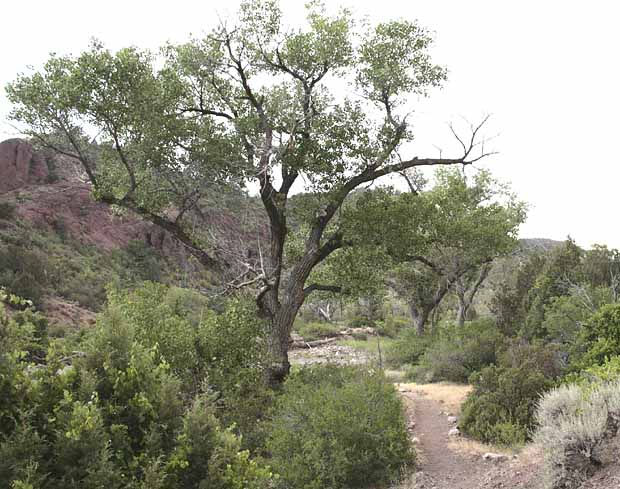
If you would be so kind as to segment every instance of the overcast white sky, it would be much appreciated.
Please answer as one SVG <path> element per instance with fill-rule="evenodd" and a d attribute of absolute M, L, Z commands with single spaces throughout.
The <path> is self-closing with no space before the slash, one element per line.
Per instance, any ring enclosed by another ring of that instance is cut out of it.
<path fill-rule="evenodd" d="M 502 133 L 492 146 L 501 153 L 486 164 L 497 177 L 510 182 L 520 198 L 531 204 L 528 221 L 522 228 L 521 236 L 563 239 L 569 234 L 583 247 L 599 242 L 620 248 L 620 228 L 618 224 L 619 164 L 617 149 L 620 108 L 620 37 L 618 3 L 611 0 L 572 1 L 548 0 L 497 1 L 489 0 L 357 0 L 325 0 L 328 6 L 345 5 L 375 21 L 396 18 L 415 19 L 436 33 L 435 60 L 449 68 L 449 79 L 445 87 L 417 106 L 418 149 L 436 157 L 435 145 L 444 148 L 444 157 L 452 146 L 446 123 L 464 116 L 475 122 L 485 113 L 494 114 L 490 131 Z M 189 33 L 202 34 L 217 21 L 217 16 L 236 11 L 237 0 L 225 2 L 178 0 L 172 1 L 112 0 L 93 2 L 70 0 L 11 0 L 3 2 L 0 35 L 0 85 L 4 86 L 29 65 L 40 66 L 51 52 L 79 54 L 95 36 L 113 50 L 130 44 L 154 49 L 167 41 L 184 41 Z M 0 140 L 16 134 L 4 121 L 9 108 L 2 89 L 0 96 Z M 282 7 L 296 20 L 303 15 L 303 1 L 282 0 Z"/>

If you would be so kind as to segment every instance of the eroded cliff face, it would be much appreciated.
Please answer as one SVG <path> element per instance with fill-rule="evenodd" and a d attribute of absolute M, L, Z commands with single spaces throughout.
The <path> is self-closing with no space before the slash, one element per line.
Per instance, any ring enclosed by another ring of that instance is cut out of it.
<path fill-rule="evenodd" d="M 143 240 L 152 245 L 161 246 L 164 239 L 163 234 L 150 224 L 129 215 L 116 216 L 108 205 L 96 201 L 92 198 L 89 185 L 85 182 L 78 163 L 68 158 L 55 156 L 37 150 L 27 141 L 19 139 L 12 139 L 0 143 L 0 200 L 14 203 L 17 218 L 29 221 L 39 229 L 67 234 L 81 243 L 92 245 L 107 251 L 126 246 L 131 240 Z"/>
<path fill-rule="evenodd" d="M 161 268 L 161 281 L 185 287 L 192 286 L 205 290 L 218 286 L 225 281 L 224 275 L 228 270 L 205 270 L 191 255 L 185 246 L 159 227 L 130 212 L 117 209 L 94 199 L 92 189 L 79 162 L 70 157 L 39 150 L 26 140 L 14 139 L 0 142 L 0 213 L 0 251 L 6 252 L 8 246 L 17 246 L 37 255 L 41 262 L 56 262 L 59 255 L 71 262 L 73 271 L 78 270 L 85 259 L 80 257 L 84 249 L 100 265 L 113 256 L 117 250 L 122 254 L 129 253 L 137 242 L 152 250 Z M 218 238 L 223 261 L 248 256 L 251 252 L 257 255 L 258 239 L 267 240 L 267 228 L 259 223 L 265 222 L 261 206 L 241 192 L 224 202 L 219 197 L 201 202 L 201 220 Z M 93 315 L 83 307 L 89 308 L 55 283 L 46 290 L 40 307 L 50 319 L 56 318 L 59 324 L 78 325 L 92 321 Z M 175 210 L 171 208 L 167 211 L 173 218 Z M 110 273 L 116 273 L 110 260 Z M 55 233 L 59 239 L 48 240 Z"/>
<path fill-rule="evenodd" d="M 50 176 L 48 165 L 44 154 L 36 151 L 31 144 L 24 140 L 20 139 L 11 139 L 0 143 L 0 193 L 4 193 L 9 191 L 18 189 L 33 184 L 44 184 L 49 182 Z"/>

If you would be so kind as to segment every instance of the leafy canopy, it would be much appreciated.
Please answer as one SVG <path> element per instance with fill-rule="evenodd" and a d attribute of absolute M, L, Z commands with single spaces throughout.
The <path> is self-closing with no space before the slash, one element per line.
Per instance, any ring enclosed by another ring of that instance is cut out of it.
<path fill-rule="evenodd" d="M 258 172 L 271 173 L 276 167 L 284 167 L 283 176 L 301 172 L 315 188 L 327 191 L 337 188 L 352 173 L 358 173 L 381 158 L 394 159 L 395 155 L 389 151 L 410 139 L 396 113 L 408 94 L 423 93 L 442 82 L 447 71 L 431 62 L 427 49 L 432 41 L 427 31 L 410 21 L 385 22 L 373 28 L 356 25 L 349 11 L 343 10 L 331 17 L 318 1 L 308 4 L 308 21 L 304 29 L 287 30 L 282 23 L 282 13 L 275 1 L 249 1 L 242 4 L 237 26 L 219 25 L 205 39 L 193 39 L 185 44 L 165 46 L 158 54 L 132 47 L 112 53 L 96 40 L 87 51 L 77 56 L 52 56 L 40 72 L 21 76 L 6 88 L 14 109 L 11 117 L 26 124 L 27 130 L 46 144 L 83 160 L 100 195 L 129 200 L 135 205 L 156 213 L 172 202 L 182 209 L 189 204 L 182 199 L 214 182 L 258 178 Z M 343 78 L 360 95 L 342 96 L 332 77 Z M 377 108 L 388 108 L 389 117 L 381 117 Z M 265 134 L 267 127 L 272 145 L 266 149 Z M 86 144 L 94 137 L 95 146 Z"/>

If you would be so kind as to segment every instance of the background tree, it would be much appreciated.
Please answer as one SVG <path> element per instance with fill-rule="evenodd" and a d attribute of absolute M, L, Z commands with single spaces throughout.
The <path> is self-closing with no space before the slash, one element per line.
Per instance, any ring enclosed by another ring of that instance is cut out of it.
<path fill-rule="evenodd" d="M 454 287 L 454 292 L 458 300 L 457 317 L 457 322 L 459 326 L 463 326 L 471 310 L 475 297 L 488 277 L 491 269 L 492 262 L 487 262 L 480 265 L 479 269 L 473 269 L 460 276 L 455 282 Z"/>
<path fill-rule="evenodd" d="M 15 106 L 11 117 L 25 124 L 25 131 L 47 147 L 81 161 L 98 199 L 130 209 L 172 233 L 207 267 L 223 266 L 225 250 L 216 254 L 217 237 L 199 202 L 219 184 L 257 184 L 268 219 L 269 236 L 264 251 L 240 264 L 232 287 L 255 285 L 260 313 L 269 322 L 270 380 L 278 384 L 290 370 L 287 353 L 290 329 L 301 305 L 312 292 L 331 285 L 306 282 L 314 267 L 347 243 L 343 230 L 331 222 L 353 189 L 389 174 L 420 166 L 470 164 L 484 156 L 477 128 L 464 145 L 462 154 L 454 158 L 427 158 L 398 154 L 413 137 L 407 117 L 411 95 L 423 95 L 444 81 L 447 70 L 432 63 L 428 50 L 432 41 L 427 31 L 410 21 L 391 21 L 368 28 L 356 24 L 346 9 L 330 17 L 319 3 L 310 3 L 304 29 L 286 29 L 281 22 L 282 14 L 276 1 L 245 1 L 235 22 L 220 25 L 204 38 L 165 48 L 160 56 L 130 47 L 113 54 L 98 43 L 77 57 L 53 56 L 39 73 L 21 76 L 8 87 L 8 96 Z M 287 203 L 293 186 L 303 180 L 318 200 L 308 222 L 302 253 L 284 274 L 283 253 L 289 232 Z M 343 83 L 354 87 L 355 95 L 343 95 Z"/>
<path fill-rule="evenodd" d="M 613 302 L 617 302 L 620 294 L 620 252 L 616 249 L 610 249 L 604 245 L 599 245 L 595 244 L 590 250 L 585 250 L 580 268 L 583 279 L 589 283 L 592 287 L 608 287 L 611 293 Z"/>
<path fill-rule="evenodd" d="M 537 277 L 544 265 L 546 258 L 544 254 L 538 251 L 524 256 L 517 255 L 513 260 L 508 260 L 502 266 L 500 279 L 493 283 L 493 294 L 490 300 L 489 308 L 502 332 L 508 336 L 514 336 L 518 332 L 525 320 L 527 313 L 527 299 L 529 290 L 533 287 Z"/>
<path fill-rule="evenodd" d="M 526 304 L 527 313 L 520 334 L 529 339 L 544 337 L 548 334 L 544 324 L 545 310 L 555 298 L 569 295 L 571 288 L 579 279 L 579 268 L 583 254 L 583 250 L 577 246 L 570 237 L 560 246 L 551 250 L 542 268 L 538 274 L 531 288 L 527 291 Z"/>
<path fill-rule="evenodd" d="M 388 192 L 369 193 L 359 204 L 356 210 L 359 226 L 371 219 L 382 224 L 364 228 L 364 238 L 371 234 L 371 239 L 384 248 L 395 266 L 388 275 L 387 283 L 408 303 L 414 324 L 420 334 L 424 333 L 426 323 L 431 314 L 451 290 L 455 290 L 459 299 L 458 323 L 463 324 L 465 316 L 488 273 L 488 266 L 496 258 L 512 251 L 517 243 L 517 231 L 525 216 L 525 208 L 506 187 L 493 179 L 487 171 L 480 171 L 469 177 L 457 169 L 445 169 L 436 171 L 436 184 L 432 189 L 418 193 L 392 194 Z"/>

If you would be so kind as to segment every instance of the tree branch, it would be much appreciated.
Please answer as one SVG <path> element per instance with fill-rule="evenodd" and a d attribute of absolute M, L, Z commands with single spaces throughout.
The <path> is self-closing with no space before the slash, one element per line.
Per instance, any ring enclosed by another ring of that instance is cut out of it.
<path fill-rule="evenodd" d="M 194 239 L 187 233 L 182 228 L 179 224 L 154 213 L 133 201 L 128 195 L 120 199 L 110 195 L 104 195 L 98 199 L 105 203 L 119 206 L 130 210 L 143 217 L 171 234 L 187 248 L 193 256 L 195 256 L 204 266 L 214 268 L 221 269 L 222 265 L 228 265 L 225 263 L 221 263 L 210 255 L 196 243 Z"/>
<path fill-rule="evenodd" d="M 338 293 L 342 292 L 342 287 L 334 285 L 327 285 L 314 283 L 303 289 L 304 296 L 306 297 L 315 291 L 325 291 L 329 292 Z"/>

